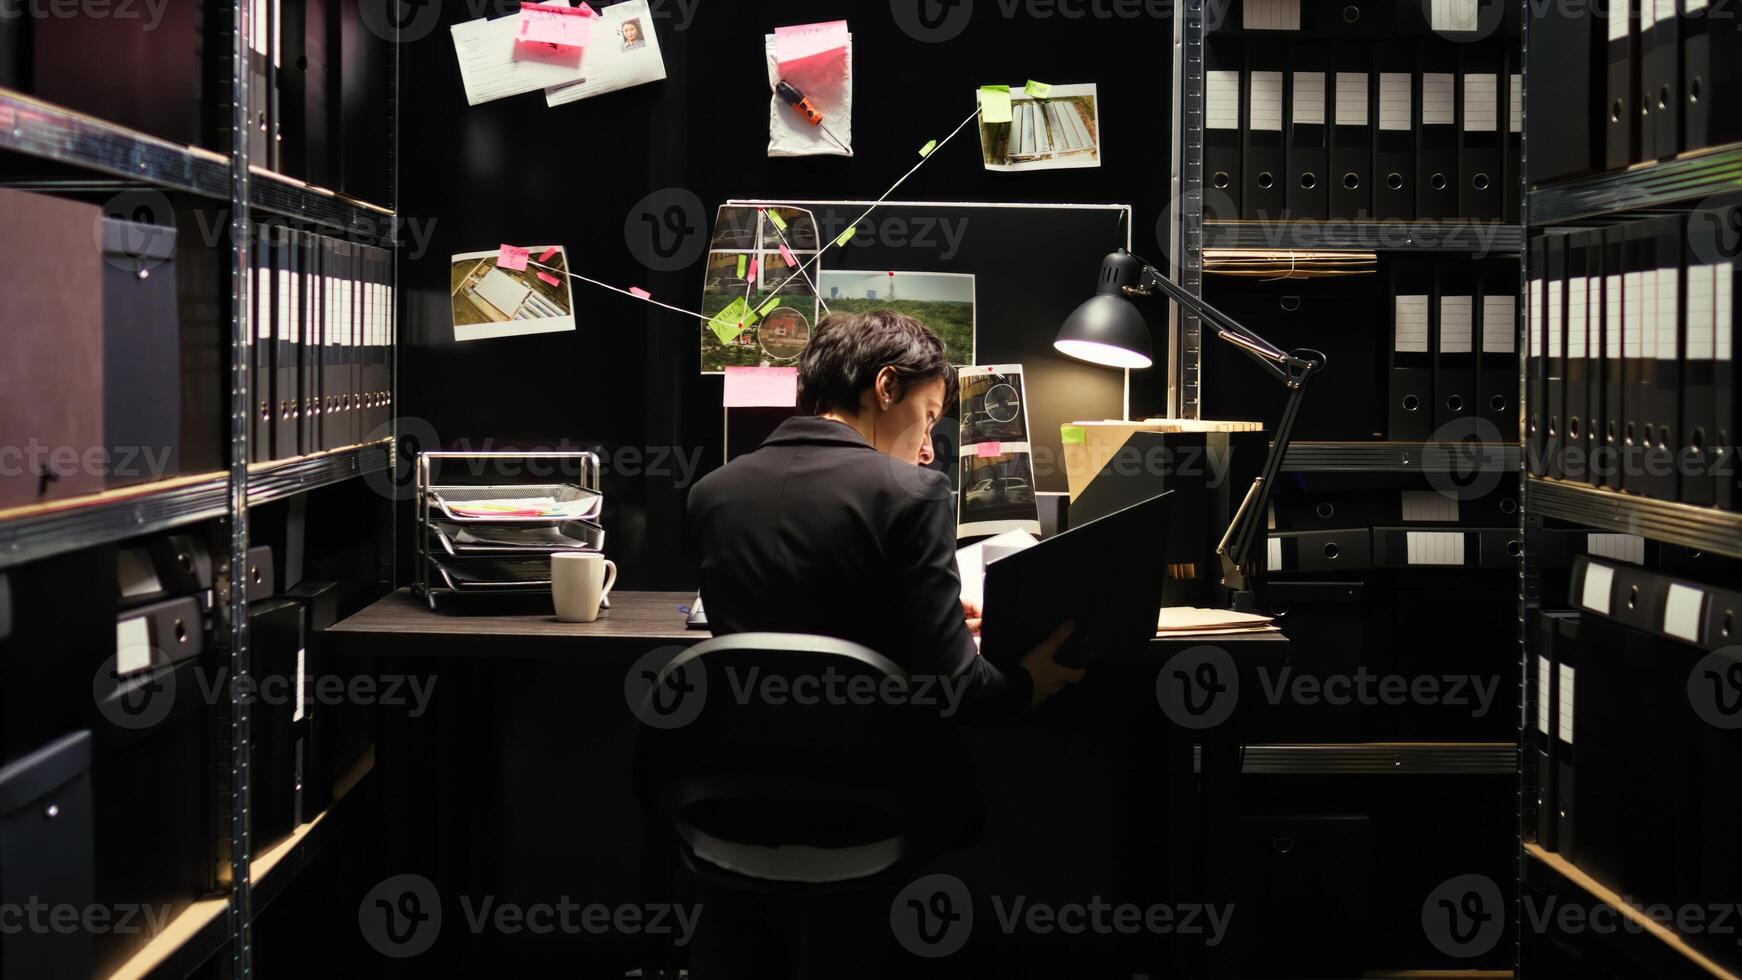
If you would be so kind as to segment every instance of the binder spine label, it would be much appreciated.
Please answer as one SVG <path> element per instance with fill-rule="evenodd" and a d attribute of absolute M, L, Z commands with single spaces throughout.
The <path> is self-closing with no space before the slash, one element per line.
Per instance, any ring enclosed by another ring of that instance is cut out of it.
<path fill-rule="evenodd" d="M 1674 19 L 1677 14 L 1677 7 L 1676 0 L 1655 0 L 1655 21 L 1659 23 Z"/>
<path fill-rule="evenodd" d="M 1482 347 L 1485 354 L 1515 353 L 1516 319 L 1516 301 L 1513 295 L 1499 296 L 1485 296 L 1483 302 Z"/>
<path fill-rule="evenodd" d="M 1205 124 L 1208 129 L 1239 130 L 1239 102 L 1240 72 L 1235 70 L 1209 70 L 1206 76 Z"/>
<path fill-rule="evenodd" d="M 1700 643 L 1700 628 L 1703 621 L 1705 594 L 1702 590 L 1679 583 L 1670 583 L 1663 619 L 1663 631 L 1667 635 L 1696 644 Z"/>
<path fill-rule="evenodd" d="M 1292 119 L 1295 124 L 1325 124 L 1325 74 L 1321 72 L 1295 72 L 1293 76 Z"/>
<path fill-rule="evenodd" d="M 1440 352 L 1446 354 L 1467 354 L 1473 352 L 1472 296 L 1442 296 L 1440 305 L 1441 321 Z"/>
<path fill-rule="evenodd" d="M 1559 695 L 1558 702 L 1558 739 L 1568 745 L 1574 745 L 1575 670 L 1571 665 L 1559 664 L 1558 669 Z"/>
<path fill-rule="evenodd" d="M 1714 308 L 1714 268 L 1708 265 L 1691 265 L 1688 270 L 1688 283 L 1686 356 L 1688 360 L 1712 360 L 1714 356 L 1715 315 Z"/>
<path fill-rule="evenodd" d="M 1498 98 L 1498 75 L 1487 73 L 1473 73 L 1465 75 L 1464 88 L 1465 114 L 1464 129 L 1468 131 L 1496 132 L 1497 128 Z"/>
<path fill-rule="evenodd" d="M 1547 355 L 1551 360 L 1563 357 L 1563 334 L 1562 330 L 1564 287 L 1564 281 L 1549 282 L 1548 308 L 1546 320 L 1548 332 L 1547 343 Z"/>
<path fill-rule="evenodd" d="M 1511 73 L 1509 80 L 1509 104 L 1508 133 L 1518 134 L 1523 132 L 1523 98 L 1522 75 L 1518 73 Z"/>
<path fill-rule="evenodd" d="M 1587 306 L 1588 289 L 1586 277 L 1576 277 L 1570 281 L 1567 341 L 1567 357 L 1583 359 L 1587 357 L 1587 331 L 1588 327 Z"/>
<path fill-rule="evenodd" d="M 1382 130 L 1408 131 L 1412 128 L 1411 77 L 1408 73 L 1387 73 L 1379 75 L 1379 115 L 1378 128 Z"/>
<path fill-rule="evenodd" d="M 1448 532 L 1410 531 L 1406 535 L 1407 560 L 1409 565 L 1439 565 L 1460 566 L 1465 563 L 1465 534 L 1458 531 Z"/>
<path fill-rule="evenodd" d="M 1539 732 L 1545 736 L 1551 734 L 1549 729 L 1551 713 L 1552 667 L 1547 659 L 1539 655 L 1536 659 L 1536 685 L 1537 689 L 1536 726 Z"/>
<path fill-rule="evenodd" d="M 1280 132 L 1282 128 L 1283 106 L 1283 77 L 1281 71 L 1255 71 L 1251 73 L 1250 114 L 1250 129 Z"/>
<path fill-rule="evenodd" d="M 1631 271 L 1624 274 L 1623 322 L 1622 326 L 1624 355 L 1628 360 L 1643 357 L 1645 347 L 1643 340 L 1644 332 L 1643 314 L 1645 307 L 1645 288 L 1646 276 L 1640 271 Z"/>
<path fill-rule="evenodd" d="M 1401 515 L 1404 522 L 1437 523 L 1458 523 L 1458 500 L 1435 491 L 1402 491 L 1401 496 Z"/>
<path fill-rule="evenodd" d="M 1454 74 L 1448 73 L 1423 72 L 1422 77 L 1422 125 L 1455 125 Z"/>
<path fill-rule="evenodd" d="M 1655 325 L 1656 333 L 1656 342 L 1653 356 L 1659 360 L 1675 360 L 1679 357 L 1677 330 L 1677 318 L 1679 269 L 1659 269 L 1655 271 L 1656 311 Z"/>
<path fill-rule="evenodd" d="M 1732 333 L 1733 313 L 1732 302 L 1733 286 L 1729 266 L 1720 266 L 1716 277 L 1714 307 L 1714 322 L 1715 326 L 1713 350 L 1714 360 L 1728 363 L 1732 358 Z"/>
<path fill-rule="evenodd" d="M 1584 578 L 1581 589 L 1581 605 L 1588 610 L 1604 615 L 1609 615 L 1614 573 L 1613 568 L 1594 562 L 1587 562 Z"/>
<path fill-rule="evenodd" d="M 1427 353 L 1429 349 L 1429 337 L 1428 296 L 1400 296 L 1395 300 L 1394 325 L 1395 332 L 1394 349 L 1400 353 Z"/>
<path fill-rule="evenodd" d="M 1612 41 L 1623 40 L 1628 37 L 1630 24 L 1632 16 L 1632 0 L 1610 0 L 1609 6 L 1607 40 Z"/>
<path fill-rule="evenodd" d="M 1338 125 L 1368 126 L 1368 75 L 1361 72 L 1336 72 L 1336 121 Z M 1405 110 L 1407 114 L 1407 85 L 1405 95 Z"/>
<path fill-rule="evenodd" d="M 1604 329 L 1603 352 L 1606 357 L 1620 357 L 1622 353 L 1622 277 L 1618 274 L 1605 277 Z"/>

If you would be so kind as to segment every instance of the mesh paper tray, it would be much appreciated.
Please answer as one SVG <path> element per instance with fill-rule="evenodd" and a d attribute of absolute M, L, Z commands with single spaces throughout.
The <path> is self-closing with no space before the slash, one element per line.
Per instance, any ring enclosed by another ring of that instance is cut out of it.
<path fill-rule="evenodd" d="M 595 523 L 582 521 L 567 521 L 556 524 L 525 525 L 461 524 L 433 518 L 429 525 L 429 534 L 446 554 L 460 558 L 491 557 L 503 558 L 545 556 L 559 552 L 603 551 L 605 531 Z"/>
<path fill-rule="evenodd" d="M 597 522 L 601 513 L 603 495 L 599 492 L 574 484 L 521 484 L 486 486 L 435 486 L 428 489 L 428 498 L 434 510 L 439 510 L 446 520 L 459 524 L 484 525 L 550 526 L 574 521 Z M 454 508 L 471 502 L 494 500 L 532 500 L 551 497 L 568 512 L 560 516 L 507 516 L 496 514 L 481 516 L 467 516 L 457 513 Z"/>

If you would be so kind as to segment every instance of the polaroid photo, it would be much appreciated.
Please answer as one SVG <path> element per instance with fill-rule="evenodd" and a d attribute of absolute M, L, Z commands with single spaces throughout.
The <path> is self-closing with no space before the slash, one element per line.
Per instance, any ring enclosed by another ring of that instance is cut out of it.
<path fill-rule="evenodd" d="M 503 270 L 497 266 L 498 251 L 466 253 L 452 256 L 450 272 L 451 304 L 455 341 L 467 341 L 577 330 L 565 248 L 556 245 L 557 253 L 539 264 L 550 267 L 554 272 L 531 265 L 524 271 Z M 530 248 L 535 258 L 553 246 L 540 245 Z M 541 272 L 556 283 L 540 277 Z"/>
<path fill-rule="evenodd" d="M 1019 86 L 1012 86 L 1012 118 L 1009 123 L 979 124 L 984 166 L 988 171 L 1009 172 L 1100 167 L 1098 87 L 1092 84 L 1054 85 L 1048 98 L 1042 99 L 1025 94 Z"/>

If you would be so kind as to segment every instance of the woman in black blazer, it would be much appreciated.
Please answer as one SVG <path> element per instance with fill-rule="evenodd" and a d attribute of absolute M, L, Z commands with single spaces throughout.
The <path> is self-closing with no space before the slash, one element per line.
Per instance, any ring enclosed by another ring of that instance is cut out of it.
<path fill-rule="evenodd" d="M 785 422 L 756 450 L 700 480 L 688 500 L 692 532 L 701 543 L 700 586 L 711 629 L 718 635 L 752 630 L 832 635 L 862 644 L 901 664 L 912 675 L 937 675 L 960 693 L 963 710 L 981 716 L 1011 714 L 1041 701 L 1081 678 L 1083 672 L 1058 665 L 1053 654 L 1071 630 L 1067 623 L 1010 670 L 1000 671 L 980 656 L 974 638 L 979 612 L 962 601 L 955 559 L 955 514 L 947 476 L 932 469 L 931 429 L 953 398 L 956 374 L 938 337 L 922 323 L 900 313 L 885 310 L 825 317 L 799 361 L 799 416 Z"/>

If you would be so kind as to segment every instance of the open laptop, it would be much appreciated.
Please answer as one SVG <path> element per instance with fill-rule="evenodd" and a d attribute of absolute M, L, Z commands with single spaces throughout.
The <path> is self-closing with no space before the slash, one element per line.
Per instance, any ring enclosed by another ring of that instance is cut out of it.
<path fill-rule="evenodd" d="M 1080 667 L 1102 654 L 1148 642 L 1156 633 L 1166 575 L 1164 557 L 1172 495 L 1170 491 L 1136 503 L 994 561 L 986 568 L 981 650 L 999 666 L 1014 663 L 1046 638 L 1063 620 L 1075 621 L 1075 630 L 1058 655 L 1059 662 Z"/>

